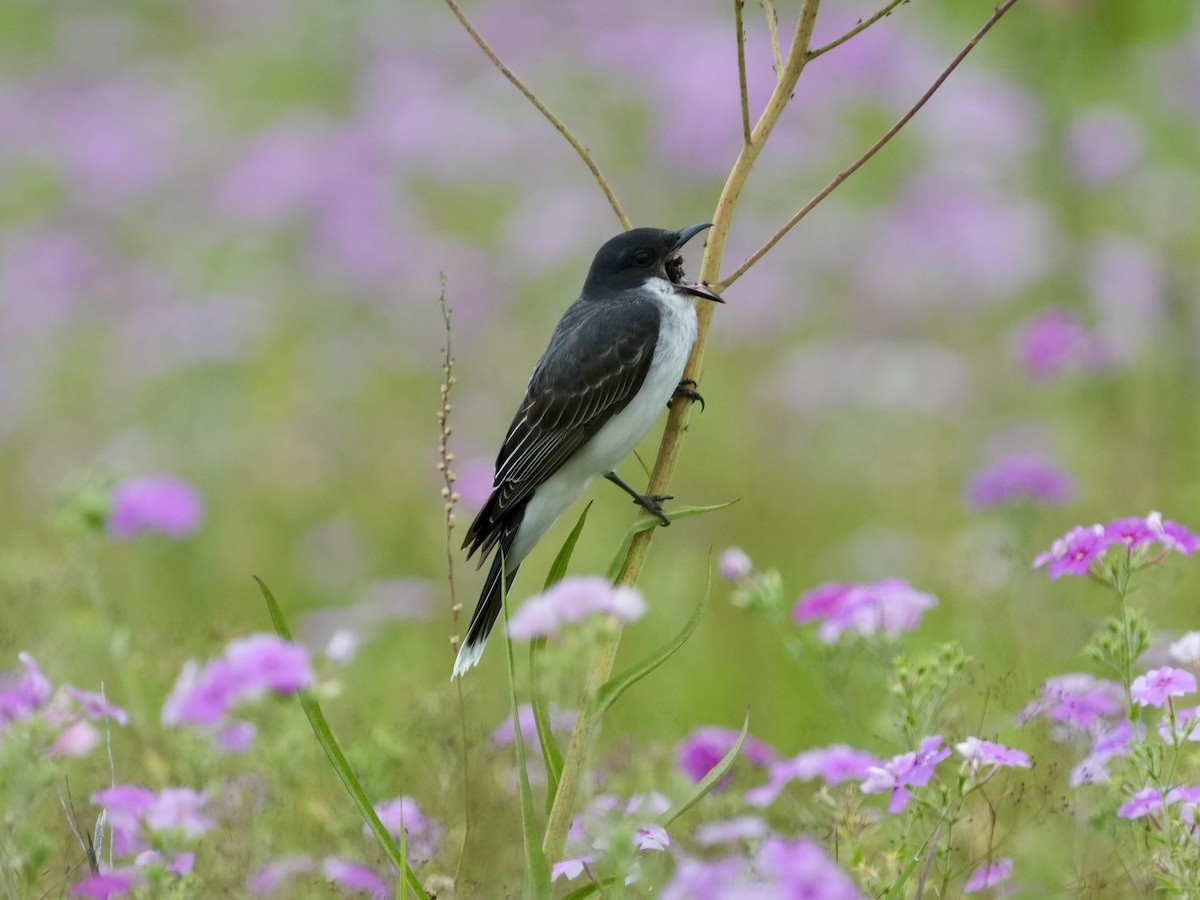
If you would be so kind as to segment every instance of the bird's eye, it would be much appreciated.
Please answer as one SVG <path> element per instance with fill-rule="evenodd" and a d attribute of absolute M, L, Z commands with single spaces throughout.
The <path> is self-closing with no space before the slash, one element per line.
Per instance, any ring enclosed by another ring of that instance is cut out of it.
<path fill-rule="evenodd" d="M 655 256 L 650 250 L 643 249 L 634 253 L 633 258 L 634 263 L 641 267 L 647 267 L 653 263 Z"/>

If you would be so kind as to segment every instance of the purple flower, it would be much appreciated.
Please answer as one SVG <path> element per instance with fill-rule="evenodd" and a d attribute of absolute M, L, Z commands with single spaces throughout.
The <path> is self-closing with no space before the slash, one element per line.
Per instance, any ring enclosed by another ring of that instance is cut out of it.
<path fill-rule="evenodd" d="M 748 576 L 753 570 L 753 564 L 751 559 L 740 547 L 732 546 L 722 552 L 718 561 L 718 570 L 722 579 L 732 582 L 741 580 Z"/>
<path fill-rule="evenodd" d="M 240 679 L 243 696 L 264 688 L 279 693 L 290 693 L 311 685 L 315 681 L 307 649 L 300 645 L 287 642 L 276 634 L 260 633 L 230 641 L 225 650 L 225 656 L 235 678 Z"/>
<path fill-rule="evenodd" d="M 551 732 L 562 734 L 569 733 L 574 727 L 577 716 L 575 710 L 558 710 L 552 705 L 548 713 Z M 518 716 L 522 736 L 526 742 L 536 742 L 538 738 L 533 708 L 531 704 L 521 704 L 518 708 Z M 500 747 L 511 745 L 516 735 L 512 717 L 506 717 L 492 732 L 491 739 L 493 746 Z"/>
<path fill-rule="evenodd" d="M 1108 764 L 1111 759 L 1128 755 L 1130 751 L 1130 743 L 1134 734 L 1133 724 L 1127 720 L 1121 720 L 1109 728 L 1100 731 L 1094 740 L 1090 754 L 1072 769 L 1069 781 L 1072 787 L 1079 787 L 1084 784 L 1108 783 L 1110 776 Z"/>
<path fill-rule="evenodd" d="M 384 826 L 392 836 L 398 839 L 405 833 L 407 857 L 412 860 L 427 861 L 436 855 L 442 836 L 443 829 L 439 823 L 424 813 L 413 797 L 403 796 L 374 805 L 375 810 Z M 364 823 L 363 831 L 366 836 L 371 834 L 370 827 Z"/>
<path fill-rule="evenodd" d="M 253 723 L 246 721 L 235 721 L 222 729 L 216 734 L 215 739 L 218 746 L 225 751 L 237 753 L 244 752 L 250 749 L 257 735 L 257 728 Z"/>
<path fill-rule="evenodd" d="M 931 736 L 923 739 L 918 751 L 901 754 L 885 762 L 882 766 L 872 767 L 861 787 L 862 792 L 870 794 L 892 792 L 888 810 L 892 814 L 902 812 L 911 796 L 908 788 L 925 786 L 932 776 L 936 765 L 948 757 L 951 753 L 950 748 L 941 748 L 942 736 Z"/>
<path fill-rule="evenodd" d="M 152 804 L 142 812 L 146 826 L 155 832 L 179 830 L 190 840 L 208 832 L 216 823 L 202 812 L 208 802 L 207 795 L 188 788 L 165 788 L 157 796 Z"/>
<path fill-rule="evenodd" d="M 109 825 L 113 833 L 113 850 L 116 855 L 121 855 L 146 849 L 146 844 L 141 835 L 141 823 L 145 812 L 152 807 L 156 800 L 156 794 L 148 788 L 134 785 L 116 785 L 93 794 L 90 799 L 92 804 L 104 807 Z"/>
<path fill-rule="evenodd" d="M 105 900 L 126 895 L 141 881 L 141 875 L 135 869 L 122 869 L 90 875 L 72 885 L 73 894 L 93 900 Z"/>
<path fill-rule="evenodd" d="M 1017 723 L 1023 724 L 1036 716 L 1044 716 L 1053 724 L 1088 733 L 1107 719 L 1124 714 L 1124 689 L 1114 681 L 1102 679 L 1083 673 L 1072 673 L 1049 679 L 1042 684 L 1042 696 L 1025 707 L 1017 716 Z"/>
<path fill-rule="evenodd" d="M 714 726 L 707 726 L 695 730 L 679 744 L 676 756 L 677 765 L 693 782 L 700 782 L 732 748 L 737 741 L 739 733 L 735 730 Z M 748 735 L 742 745 L 741 752 L 750 763 L 759 766 L 769 765 L 778 759 L 778 753 L 768 745 Z M 721 789 L 728 784 L 729 774 L 716 786 Z"/>
<path fill-rule="evenodd" d="M 975 893 L 995 887 L 1008 880 L 1011 876 L 1013 868 L 1013 860 L 1009 858 L 1002 858 L 979 868 L 974 871 L 968 879 L 963 889 L 963 893 Z"/>
<path fill-rule="evenodd" d="M 1105 535 L 1104 527 L 1098 524 L 1087 528 L 1078 525 L 1061 538 L 1055 540 L 1050 549 L 1036 557 L 1033 563 L 1034 569 L 1046 565 L 1048 574 L 1053 581 L 1065 574 L 1085 575 L 1089 573 L 1092 562 L 1101 557 L 1111 544 L 1111 540 Z"/>
<path fill-rule="evenodd" d="M 26 670 L 19 674 L 10 672 L 0 673 L 0 735 L 11 722 L 29 717 L 49 699 L 52 689 L 51 683 L 42 673 L 35 659 L 29 653 L 21 652 L 17 657 Z"/>
<path fill-rule="evenodd" d="M 100 739 L 100 733 L 92 724 L 85 719 L 81 719 L 67 726 L 47 749 L 46 754 L 52 757 L 58 756 L 79 757 L 86 755 L 97 745 Z"/>
<path fill-rule="evenodd" d="M 1066 136 L 1064 150 L 1073 174 L 1088 188 L 1098 188 L 1128 173 L 1140 160 L 1144 152 L 1141 128 L 1135 120 L 1119 111 L 1101 108 L 1084 110 L 1072 123 Z"/>
<path fill-rule="evenodd" d="M 568 858 L 555 863 L 552 868 L 551 879 L 553 883 L 562 877 L 569 881 L 573 880 L 583 874 L 587 866 L 595 861 L 595 854 L 585 854 Z"/>
<path fill-rule="evenodd" d="M 766 823 L 762 818 L 752 815 L 745 815 L 730 819 L 715 821 L 698 827 L 695 832 L 694 839 L 701 846 L 711 846 L 717 844 L 757 840 L 762 838 L 769 832 Z"/>
<path fill-rule="evenodd" d="M 369 894 L 376 900 L 389 900 L 393 893 L 386 880 L 372 868 L 339 857 L 329 856 L 322 861 L 322 870 L 328 880 L 350 891 Z"/>
<path fill-rule="evenodd" d="M 1023 500 L 1044 505 L 1061 505 L 1069 501 L 1076 491 L 1076 484 L 1072 477 L 1036 452 L 1011 453 L 973 476 L 967 484 L 965 491 L 968 500 L 974 507 L 985 508 Z"/>
<path fill-rule="evenodd" d="M 1016 356 L 1032 379 L 1045 382 L 1074 371 L 1095 369 L 1107 362 L 1110 354 L 1099 338 L 1086 330 L 1073 312 L 1064 308 L 1051 308 L 1023 324 L 1016 333 L 1014 339 Z"/>
<path fill-rule="evenodd" d="M 1152 787 L 1147 787 L 1134 794 L 1132 798 L 1120 806 L 1117 812 L 1118 817 L 1132 820 L 1163 811 L 1168 800 L 1158 788 Z"/>
<path fill-rule="evenodd" d="M 1143 706 L 1161 707 L 1169 697 L 1181 696 L 1197 691 L 1197 684 L 1195 676 L 1184 670 L 1171 667 L 1162 667 L 1151 671 L 1134 679 L 1130 688 L 1130 696 L 1133 702 Z"/>
<path fill-rule="evenodd" d="M 598 577 L 570 577 L 562 580 L 543 593 L 525 602 L 510 619 L 509 635 L 516 640 L 528 640 L 540 636 L 552 636 L 558 634 L 563 624 L 578 622 L 595 614 L 606 613 L 621 621 L 630 622 L 641 618 L 646 610 L 645 600 L 639 592 L 631 588 L 615 588 L 605 579 Z"/>
<path fill-rule="evenodd" d="M 1158 731 L 1163 740 L 1172 744 L 1177 744 L 1186 741 L 1200 741 L 1200 721 L 1196 718 L 1200 711 L 1200 707 L 1187 707 L 1175 709 L 1173 716 L 1162 719 L 1158 724 Z"/>
<path fill-rule="evenodd" d="M 963 741 L 955 745 L 955 749 L 968 763 L 973 776 L 977 776 L 980 766 L 1031 768 L 1031 763 L 1028 755 L 1022 751 L 1008 748 L 1000 744 L 982 740 L 976 737 L 970 736 Z"/>
<path fill-rule="evenodd" d="M 849 875 L 830 859 L 818 843 L 805 836 L 790 840 L 778 837 L 767 838 L 759 849 L 756 860 L 757 869 L 772 878 L 779 891 L 772 896 L 783 898 L 819 898 L 823 900 L 857 900 L 863 896 Z"/>
<path fill-rule="evenodd" d="M 917 591 L 903 580 L 892 578 L 873 584 L 864 585 L 828 583 L 802 596 L 793 609 L 793 620 L 801 623 L 817 619 L 822 621 L 817 634 L 824 643 L 835 643 L 845 630 L 867 637 L 881 631 L 890 639 L 902 632 L 917 627 L 924 612 L 936 605 L 937 599 L 933 595 Z"/>
<path fill-rule="evenodd" d="M 837 744 L 802 752 L 795 757 L 770 764 L 768 782 L 748 791 L 745 797 L 748 806 L 763 807 L 771 804 L 786 785 L 793 780 L 811 780 L 818 777 L 831 786 L 849 780 L 862 780 L 867 778 L 872 768 L 882 766 L 883 762 L 873 755 L 842 744 Z"/>
<path fill-rule="evenodd" d="M 637 827 L 634 832 L 634 847 L 639 851 L 665 851 L 670 845 L 670 837 L 663 826 L 651 823 L 647 823 Z"/>
<path fill-rule="evenodd" d="M 164 703 L 163 723 L 167 725 L 190 724 L 216 726 L 241 697 L 243 684 L 238 674 L 225 659 L 217 659 L 200 669 L 194 661 L 188 661 L 183 668 L 172 693 Z"/>
<path fill-rule="evenodd" d="M 108 534 L 116 540 L 126 540 L 143 533 L 161 533 L 176 540 L 192 534 L 199 526 L 204 514 L 204 505 L 200 493 L 188 483 L 169 475 L 153 475 L 132 478 L 122 482 L 113 489 L 112 508 L 107 521 Z"/>
<path fill-rule="evenodd" d="M 128 722 L 128 714 L 124 709 L 109 702 L 103 694 L 81 690 L 67 684 L 64 688 L 65 693 L 80 704 L 81 711 L 86 718 L 93 720 L 111 719 L 124 727 Z"/>
<path fill-rule="evenodd" d="M 311 872 L 314 867 L 314 860 L 306 854 L 278 858 L 262 866 L 247 879 L 247 888 L 250 894 L 257 897 L 268 897 L 278 892 L 285 882 L 296 875 Z"/>

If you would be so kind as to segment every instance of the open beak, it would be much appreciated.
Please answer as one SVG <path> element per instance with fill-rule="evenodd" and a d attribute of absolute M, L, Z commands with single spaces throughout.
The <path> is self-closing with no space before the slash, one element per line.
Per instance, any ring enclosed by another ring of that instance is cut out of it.
<path fill-rule="evenodd" d="M 706 285 L 695 283 L 688 283 L 680 281 L 675 285 L 684 292 L 722 304 L 726 301 Z M 677 233 L 676 240 L 671 252 L 678 251 L 693 237 L 711 227 L 713 223 L 699 223 L 682 229 Z"/>

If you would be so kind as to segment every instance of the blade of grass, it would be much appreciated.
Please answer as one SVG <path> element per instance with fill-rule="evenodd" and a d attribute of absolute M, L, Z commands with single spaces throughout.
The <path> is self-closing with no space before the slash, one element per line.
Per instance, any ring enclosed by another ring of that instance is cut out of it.
<path fill-rule="evenodd" d="M 419 897 L 428 897 L 420 881 L 407 863 L 405 854 L 395 843 L 392 837 L 380 820 L 333 734 L 312 692 L 303 688 L 296 695 L 329 761 L 388 857 L 407 885 L 414 889 Z M 254 576 L 266 603 L 276 631 L 283 640 L 292 641 L 292 635 L 280 607 L 266 583 L 259 576 Z"/>
<path fill-rule="evenodd" d="M 509 689 L 514 728 L 514 744 L 517 760 L 526 877 L 525 896 L 534 900 L 549 900 L 551 893 L 550 871 L 543 852 L 535 820 L 523 738 L 519 718 L 519 707 L 516 689 L 514 656 L 511 639 L 508 634 L 508 616 L 506 578 L 501 577 L 501 597 L 505 628 L 504 641 L 509 679 Z"/>
<path fill-rule="evenodd" d="M 750 722 L 749 710 L 747 710 L 743 726 L 734 745 L 717 764 L 705 776 L 697 785 L 690 797 L 683 803 L 665 812 L 659 818 L 657 823 L 666 829 L 707 795 L 726 774 L 735 760 L 747 736 Z"/>
<path fill-rule="evenodd" d="M 647 659 L 614 677 L 604 684 L 593 698 L 591 715 L 599 717 L 628 689 L 662 665 L 681 648 L 696 630 L 709 600 L 711 585 L 711 566 L 701 598 L 694 612 L 681 630 L 675 637 Z"/>
<path fill-rule="evenodd" d="M 583 510 L 577 522 L 553 562 L 544 585 L 545 590 L 564 578 L 571 558 L 583 530 L 592 503 L 590 501 Z"/>
<path fill-rule="evenodd" d="M 608 571 L 609 581 L 615 581 L 620 574 L 636 536 L 661 524 L 656 516 L 647 515 L 638 518 L 631 523 Z M 669 510 L 671 522 L 681 519 L 727 508 L 739 501 L 735 499 L 724 503 L 701 506 L 685 506 Z"/>

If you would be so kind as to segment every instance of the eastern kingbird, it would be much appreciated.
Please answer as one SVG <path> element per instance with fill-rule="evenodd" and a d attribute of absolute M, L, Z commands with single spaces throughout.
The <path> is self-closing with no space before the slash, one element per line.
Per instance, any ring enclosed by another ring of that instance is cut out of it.
<path fill-rule="evenodd" d="M 509 589 L 522 561 L 572 502 L 601 474 L 633 496 L 635 502 L 669 525 L 659 503 L 670 495 L 641 495 L 617 476 L 613 468 L 638 445 L 674 395 L 698 399 L 694 383 L 680 381 L 698 331 L 693 297 L 723 302 L 708 286 L 685 282 L 679 250 L 694 236 L 712 226 L 707 222 L 674 231 L 652 228 L 633 229 L 607 241 L 596 254 L 580 294 L 563 315 L 530 378 L 525 395 L 498 454 L 493 491 L 468 530 L 464 543 L 468 560 L 478 550 L 480 567 L 493 550 L 497 551 L 455 663 L 452 678 L 460 676 L 478 662 L 501 608 L 502 571 Z"/>

